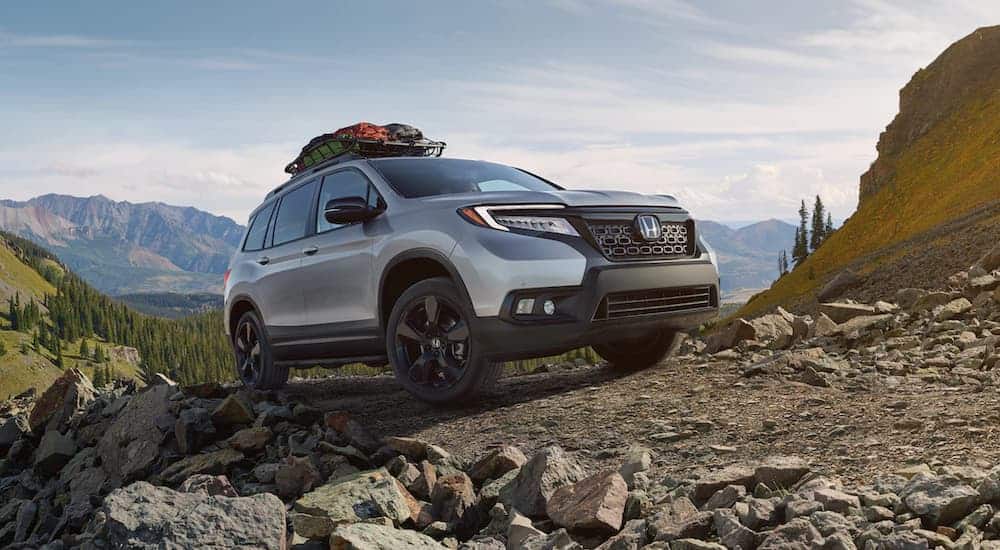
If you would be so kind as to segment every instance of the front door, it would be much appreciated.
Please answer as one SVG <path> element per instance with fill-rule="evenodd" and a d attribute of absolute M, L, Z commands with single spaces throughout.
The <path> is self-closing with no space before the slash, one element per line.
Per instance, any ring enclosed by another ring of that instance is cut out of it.
<path fill-rule="evenodd" d="M 360 197 L 377 206 L 379 199 L 377 192 L 363 173 L 353 168 L 347 168 L 324 176 L 322 181 L 315 211 L 315 234 L 304 241 L 306 253 L 302 260 L 302 285 L 310 328 L 308 332 L 327 344 L 325 355 L 367 355 L 380 352 L 376 343 L 378 322 L 375 310 L 377 282 L 373 280 L 372 261 L 373 237 L 372 233 L 374 221 L 341 225 L 328 223 L 324 215 L 325 205 L 331 200 L 350 197 Z"/>

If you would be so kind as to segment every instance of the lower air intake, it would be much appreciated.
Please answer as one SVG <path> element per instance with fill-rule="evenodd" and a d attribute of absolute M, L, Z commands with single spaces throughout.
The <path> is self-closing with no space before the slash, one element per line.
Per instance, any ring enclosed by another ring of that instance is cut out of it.
<path fill-rule="evenodd" d="M 603 299 L 594 316 L 594 320 L 605 320 L 629 318 L 697 310 L 716 306 L 718 302 L 716 287 L 712 286 L 701 286 L 699 287 L 671 288 L 611 293 Z"/>

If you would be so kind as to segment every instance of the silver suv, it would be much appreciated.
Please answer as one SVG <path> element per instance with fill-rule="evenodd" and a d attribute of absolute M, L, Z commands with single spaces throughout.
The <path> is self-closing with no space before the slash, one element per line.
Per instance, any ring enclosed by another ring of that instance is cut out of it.
<path fill-rule="evenodd" d="M 282 387 L 291 367 L 349 364 L 391 365 L 399 382 L 419 399 L 439 403 L 467 399 L 495 381 L 502 361 L 552 355 L 588 345 L 616 368 L 641 369 L 664 359 L 678 331 L 694 327 L 718 314 L 719 278 L 715 254 L 699 237 L 690 215 L 671 197 L 612 191 L 570 191 L 526 171 L 492 162 L 443 158 L 403 157 L 374 159 L 354 158 L 299 174 L 273 191 L 251 215 L 246 234 L 226 273 L 224 326 L 233 343 L 237 370 L 244 385 L 261 389 Z"/>

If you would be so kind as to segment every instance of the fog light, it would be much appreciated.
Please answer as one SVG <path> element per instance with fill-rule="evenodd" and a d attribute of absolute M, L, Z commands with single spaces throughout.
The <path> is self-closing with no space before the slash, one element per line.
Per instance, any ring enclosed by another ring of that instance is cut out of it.
<path fill-rule="evenodd" d="M 535 301 L 532 297 L 527 299 L 522 299 L 517 302 L 515 313 L 518 315 L 530 315 L 534 308 L 534 303 Z"/>
<path fill-rule="evenodd" d="M 546 300 L 543 304 L 543 310 L 546 315 L 554 315 L 556 311 L 555 303 L 551 300 Z"/>

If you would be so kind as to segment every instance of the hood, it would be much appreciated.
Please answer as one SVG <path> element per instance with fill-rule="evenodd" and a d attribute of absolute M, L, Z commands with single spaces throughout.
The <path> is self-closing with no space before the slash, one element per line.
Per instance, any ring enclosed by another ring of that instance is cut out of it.
<path fill-rule="evenodd" d="M 569 207 L 664 207 L 681 208 L 676 199 L 667 195 L 648 195 L 626 191 L 578 190 L 554 190 L 552 191 L 507 191 L 499 192 L 454 194 L 433 196 L 420 199 L 428 202 L 461 203 L 465 205 L 504 204 L 543 204 L 554 203 L 563 204 Z"/>

